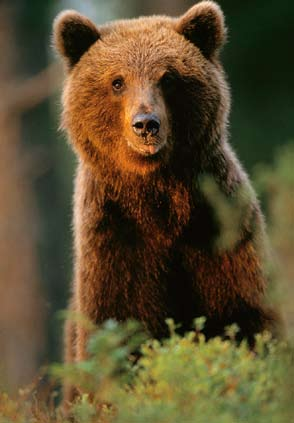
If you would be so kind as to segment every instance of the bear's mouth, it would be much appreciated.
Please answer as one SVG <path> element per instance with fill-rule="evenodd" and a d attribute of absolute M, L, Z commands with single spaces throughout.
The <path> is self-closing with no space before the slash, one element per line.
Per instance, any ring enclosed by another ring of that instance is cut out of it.
<path fill-rule="evenodd" d="M 153 156 L 157 154 L 166 144 L 166 141 L 162 142 L 146 143 L 139 143 L 141 144 L 134 143 L 128 140 L 127 141 L 127 145 L 134 151 L 144 156 Z"/>

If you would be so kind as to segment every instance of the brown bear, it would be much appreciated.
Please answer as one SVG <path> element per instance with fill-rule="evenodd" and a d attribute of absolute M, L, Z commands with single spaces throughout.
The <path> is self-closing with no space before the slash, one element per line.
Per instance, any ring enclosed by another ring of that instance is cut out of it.
<path fill-rule="evenodd" d="M 75 11 L 65 11 L 56 18 L 54 26 L 54 44 L 67 66 L 67 76 L 64 87 L 62 124 L 78 157 L 74 199 L 74 241 L 75 261 L 71 308 L 86 315 L 97 324 L 111 318 L 121 321 L 130 318 L 139 320 L 151 336 L 159 339 L 167 335 L 166 318 L 170 317 L 180 324 L 183 332 L 189 330 L 195 317 L 206 316 L 205 335 L 209 337 L 222 334 L 226 325 L 237 322 L 241 336 L 253 341 L 254 334 L 266 328 L 273 329 L 276 321 L 275 313 L 265 305 L 266 278 L 263 267 L 264 251 L 264 225 L 260 208 L 247 176 L 229 145 L 227 128 L 231 94 L 219 59 L 219 52 L 226 38 L 223 13 L 218 5 L 210 0 L 195 5 L 179 18 L 156 16 L 117 21 L 98 27 Z M 231 225 L 224 225 L 214 199 L 219 194 L 208 195 L 205 177 L 212 181 L 222 197 L 229 201 L 233 218 L 233 211 L 240 211 L 236 235 L 230 243 L 221 247 L 219 239 Z M 66 361 L 85 360 L 87 336 L 86 330 L 69 321 L 66 326 Z M 71 400 L 73 392 L 68 391 L 67 399 Z"/>

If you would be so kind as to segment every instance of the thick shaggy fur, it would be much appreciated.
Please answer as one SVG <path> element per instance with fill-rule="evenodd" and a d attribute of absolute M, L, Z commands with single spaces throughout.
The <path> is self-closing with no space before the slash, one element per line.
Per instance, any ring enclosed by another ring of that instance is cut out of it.
<path fill-rule="evenodd" d="M 171 317 L 180 323 L 183 331 L 190 329 L 193 318 L 204 314 L 207 318 L 206 335 L 211 336 L 223 333 L 224 326 L 236 322 L 241 328 L 240 334 L 252 341 L 254 333 L 273 326 L 276 317 L 264 305 L 266 282 L 262 266 L 263 254 L 263 220 L 259 206 L 246 175 L 230 147 L 227 138 L 227 120 L 230 104 L 230 94 L 217 54 L 225 39 L 224 19 L 220 8 L 210 0 L 195 5 L 179 19 L 157 16 L 114 22 L 98 28 L 86 18 L 73 11 L 67 11 L 57 17 L 54 28 L 55 46 L 67 63 L 67 77 L 64 89 L 62 122 L 79 160 L 75 184 L 74 209 L 75 264 L 71 308 L 85 314 L 96 323 L 112 318 L 122 321 L 128 318 L 139 319 L 152 337 L 160 338 L 167 335 L 166 318 Z M 205 174 L 214 182 L 220 192 L 237 208 L 239 193 L 244 196 L 242 216 L 234 242 L 227 248 L 218 248 L 216 241 L 221 236 L 222 226 L 217 216 L 216 205 L 206 196 L 201 183 Z M 133 132 L 131 122 L 133 115 L 139 113 L 156 113 L 162 124 L 156 142 L 161 147 L 157 154 L 140 154 L 140 141 Z M 66 328 L 66 361 L 85 359 L 87 334 L 83 328 L 68 322 Z M 112 81 L 119 78 L 125 83 L 118 93 L 113 90 Z M 73 399 L 73 390 L 67 390 L 66 399 Z"/>

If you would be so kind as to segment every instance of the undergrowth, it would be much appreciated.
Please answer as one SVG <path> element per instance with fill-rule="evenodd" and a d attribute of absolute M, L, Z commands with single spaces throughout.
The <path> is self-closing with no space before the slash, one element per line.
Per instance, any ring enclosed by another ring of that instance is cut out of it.
<path fill-rule="evenodd" d="M 138 328 L 138 324 L 132 321 L 121 324 L 109 320 L 101 328 L 93 330 L 88 346 L 89 360 L 71 365 L 56 364 L 50 367 L 50 376 L 63 382 L 71 382 L 77 384 L 82 392 L 81 396 L 72 407 L 71 413 L 77 423 L 190 423 L 194 422 L 241 423 L 276 423 L 289 422 L 294 411 L 291 399 L 291 379 L 288 372 L 293 365 L 293 352 L 287 343 L 274 341 L 268 333 L 257 335 L 255 351 L 249 350 L 245 340 L 237 345 L 234 339 L 237 328 L 233 326 L 227 329 L 227 339 L 216 338 L 206 341 L 202 333 L 203 319 L 195 319 L 195 329 L 182 337 L 177 334 L 173 321 L 167 321 L 172 335 L 161 343 L 155 340 L 145 340 L 142 344 L 142 336 Z M 62 423 L 69 422 L 52 400 L 46 404 L 37 399 L 37 392 L 32 388 L 20 392 L 18 398 L 12 399 L 2 393 L 0 397 L 0 423 L 33 423 L 38 422 Z M 132 351 L 140 349 L 139 359 L 135 360 Z"/>

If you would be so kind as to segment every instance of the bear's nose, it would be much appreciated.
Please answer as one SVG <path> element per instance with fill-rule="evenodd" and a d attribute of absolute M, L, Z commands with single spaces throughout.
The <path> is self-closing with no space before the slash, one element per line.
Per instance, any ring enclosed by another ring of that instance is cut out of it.
<path fill-rule="evenodd" d="M 152 114 L 138 114 L 133 118 L 132 125 L 133 129 L 137 136 L 146 137 L 149 136 L 147 135 L 154 136 L 159 132 L 160 126 L 160 121 L 158 117 L 156 115 Z"/>

